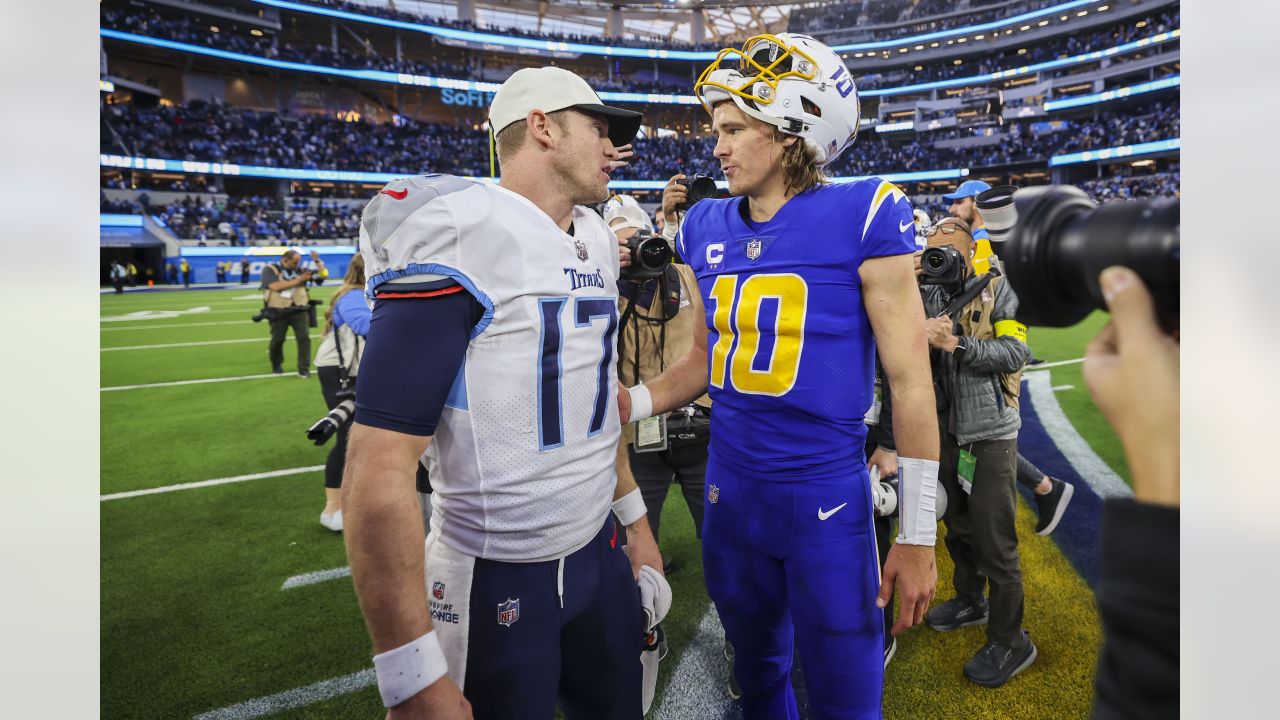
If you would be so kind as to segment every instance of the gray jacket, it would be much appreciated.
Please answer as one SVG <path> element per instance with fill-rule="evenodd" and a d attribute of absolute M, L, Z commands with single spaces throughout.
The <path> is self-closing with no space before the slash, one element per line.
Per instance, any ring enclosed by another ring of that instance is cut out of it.
<path fill-rule="evenodd" d="M 998 438 L 1014 434 L 1021 426 L 1019 408 L 1009 405 L 1002 387 L 1001 374 L 1017 373 L 1031 356 L 1027 345 L 1014 334 L 1003 334 L 998 338 L 993 330 L 984 337 L 962 337 L 963 351 L 958 349 L 954 354 L 931 348 L 930 354 L 938 403 L 940 428 L 953 435 L 960 445 Z M 993 294 L 994 303 L 989 323 L 993 328 L 997 322 L 1014 320 L 1018 304 L 1017 297 L 1005 279 L 996 277 L 984 292 Z M 891 393 L 882 392 L 883 404 L 876 433 L 877 443 L 893 450 Z M 924 307 L 928 317 L 938 316 L 951 301 L 942 288 L 931 286 L 924 290 Z M 952 317 L 958 323 L 962 314 L 981 310 L 983 302 L 981 295 Z M 980 281 L 981 275 L 966 282 L 966 289 Z"/>

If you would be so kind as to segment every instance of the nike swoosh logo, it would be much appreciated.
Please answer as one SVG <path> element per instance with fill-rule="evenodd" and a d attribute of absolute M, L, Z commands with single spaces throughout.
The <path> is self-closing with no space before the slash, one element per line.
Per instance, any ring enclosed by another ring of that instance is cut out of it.
<path fill-rule="evenodd" d="M 904 223 L 900 224 L 899 229 L 900 232 L 904 232 L 915 223 L 913 221 L 909 221 Z"/>
<path fill-rule="evenodd" d="M 397 191 L 385 189 L 380 191 L 380 194 L 385 194 L 397 200 L 402 200 L 406 198 L 408 194 L 408 189 Z"/>
<path fill-rule="evenodd" d="M 818 517 L 820 521 L 824 521 L 846 506 L 848 502 L 846 502 L 828 511 L 823 511 L 821 506 L 818 511 Z"/>

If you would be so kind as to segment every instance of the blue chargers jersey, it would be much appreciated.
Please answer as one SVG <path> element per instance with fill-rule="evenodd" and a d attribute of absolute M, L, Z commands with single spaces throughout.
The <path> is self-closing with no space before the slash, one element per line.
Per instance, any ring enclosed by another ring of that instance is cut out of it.
<path fill-rule="evenodd" d="M 896 186 L 877 177 L 849 183 L 825 185 L 791 198 L 769 222 L 748 224 L 742 213 L 743 197 L 700 201 L 689 210 L 677 239 L 680 254 L 694 270 L 705 302 L 708 337 L 709 391 L 713 401 L 712 453 L 722 464 L 751 477 L 784 481 L 844 474 L 853 463 L 864 463 L 865 415 L 873 399 L 875 343 L 862 299 L 859 268 L 866 259 L 912 253 L 917 249 L 911 203 Z"/>

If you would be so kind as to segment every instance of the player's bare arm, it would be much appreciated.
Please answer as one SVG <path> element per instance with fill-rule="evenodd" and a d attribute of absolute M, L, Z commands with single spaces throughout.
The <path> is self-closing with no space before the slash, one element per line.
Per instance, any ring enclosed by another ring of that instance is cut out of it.
<path fill-rule="evenodd" d="M 641 384 L 648 392 L 651 409 L 644 417 L 665 413 L 688 404 L 705 393 L 708 385 L 707 374 L 707 330 L 705 324 L 695 322 L 693 347 L 656 377 Z M 634 419 L 632 389 L 620 387 L 618 400 L 621 422 L 626 423 L 639 418 L 638 414 Z"/>
<path fill-rule="evenodd" d="M 664 573 L 661 555 L 647 519 L 647 515 L 640 515 L 638 519 L 626 526 L 627 540 L 626 550 L 631 563 L 633 575 L 638 578 L 642 566 L 647 565 L 660 573 Z M 643 507 L 643 499 L 639 496 L 637 484 L 632 473 L 627 450 L 628 442 L 624 433 L 619 442 L 616 460 L 617 482 L 613 498 L 618 501 L 636 492 L 635 498 Z"/>
<path fill-rule="evenodd" d="M 349 455 L 343 481 L 344 537 L 358 600 L 373 642 L 375 655 L 409 644 L 432 630 L 425 587 L 424 566 L 424 530 L 415 492 L 415 474 L 418 460 L 432 439 L 363 425 L 357 422 L 352 425 L 348 450 Z M 457 686 L 446 675 L 408 700 L 389 709 L 387 718 L 471 718 L 470 707 Z"/>
<path fill-rule="evenodd" d="M 858 271 L 863 283 L 863 301 L 875 335 L 882 365 L 888 378 L 894 407 L 893 428 L 899 457 L 937 462 L 940 448 L 934 395 L 925 332 L 925 317 L 910 254 L 866 260 Z M 877 603 L 885 606 L 895 585 L 901 605 L 901 611 L 891 631 L 894 635 L 921 623 L 936 589 L 937 573 L 933 545 L 893 544 L 887 558 Z"/>

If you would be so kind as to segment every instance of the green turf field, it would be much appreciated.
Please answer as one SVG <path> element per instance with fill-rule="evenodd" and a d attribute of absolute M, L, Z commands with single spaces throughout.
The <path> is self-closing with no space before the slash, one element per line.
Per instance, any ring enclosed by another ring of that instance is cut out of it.
<path fill-rule="evenodd" d="M 370 668 L 370 647 L 348 577 L 285 590 L 281 586 L 291 576 L 346 566 L 341 538 L 318 525 L 324 494 L 321 466 L 329 449 L 310 445 L 303 431 L 325 411 L 317 380 L 286 376 L 103 391 L 101 395 L 101 490 L 104 495 L 236 476 L 304 469 L 275 477 L 101 502 L 101 715 L 113 718 L 187 718 Z M 887 718 L 1078 718 L 1087 715 L 1100 634 L 1092 595 L 1050 539 L 1033 535 L 1034 514 L 1023 506 L 1019 519 L 1028 604 L 1027 624 L 1042 653 L 1036 665 L 998 692 L 975 687 L 961 677 L 961 664 L 983 642 L 977 628 L 946 635 L 921 628 L 904 637 L 885 681 Z M 101 300 L 101 382 L 105 388 L 268 374 L 266 326 L 247 319 L 261 304 L 251 287 L 227 290 L 104 295 Z M 664 547 L 682 566 L 671 578 L 676 602 L 665 624 L 671 648 L 659 686 L 659 695 L 683 682 L 722 682 L 722 678 L 674 677 L 674 671 L 710 605 L 702 585 L 700 552 L 684 501 L 672 491 L 663 517 Z M 1051 368 L 1054 386 L 1074 385 L 1056 393 L 1068 416 L 1101 457 L 1127 479 L 1119 446 L 1088 399 L 1077 364 Z M 375 687 L 273 714 L 282 718 L 380 718 L 383 714 Z M 1095 317 L 1077 329 L 1031 331 L 1031 348 L 1046 361 L 1077 359 L 1102 321 Z M 940 599 L 949 596 L 949 563 L 939 551 Z M 285 345 L 286 370 L 293 370 L 293 342 Z M 723 708 L 708 708 L 706 717 L 723 717 Z M 326 299 L 334 288 L 323 288 L 314 295 Z"/>

